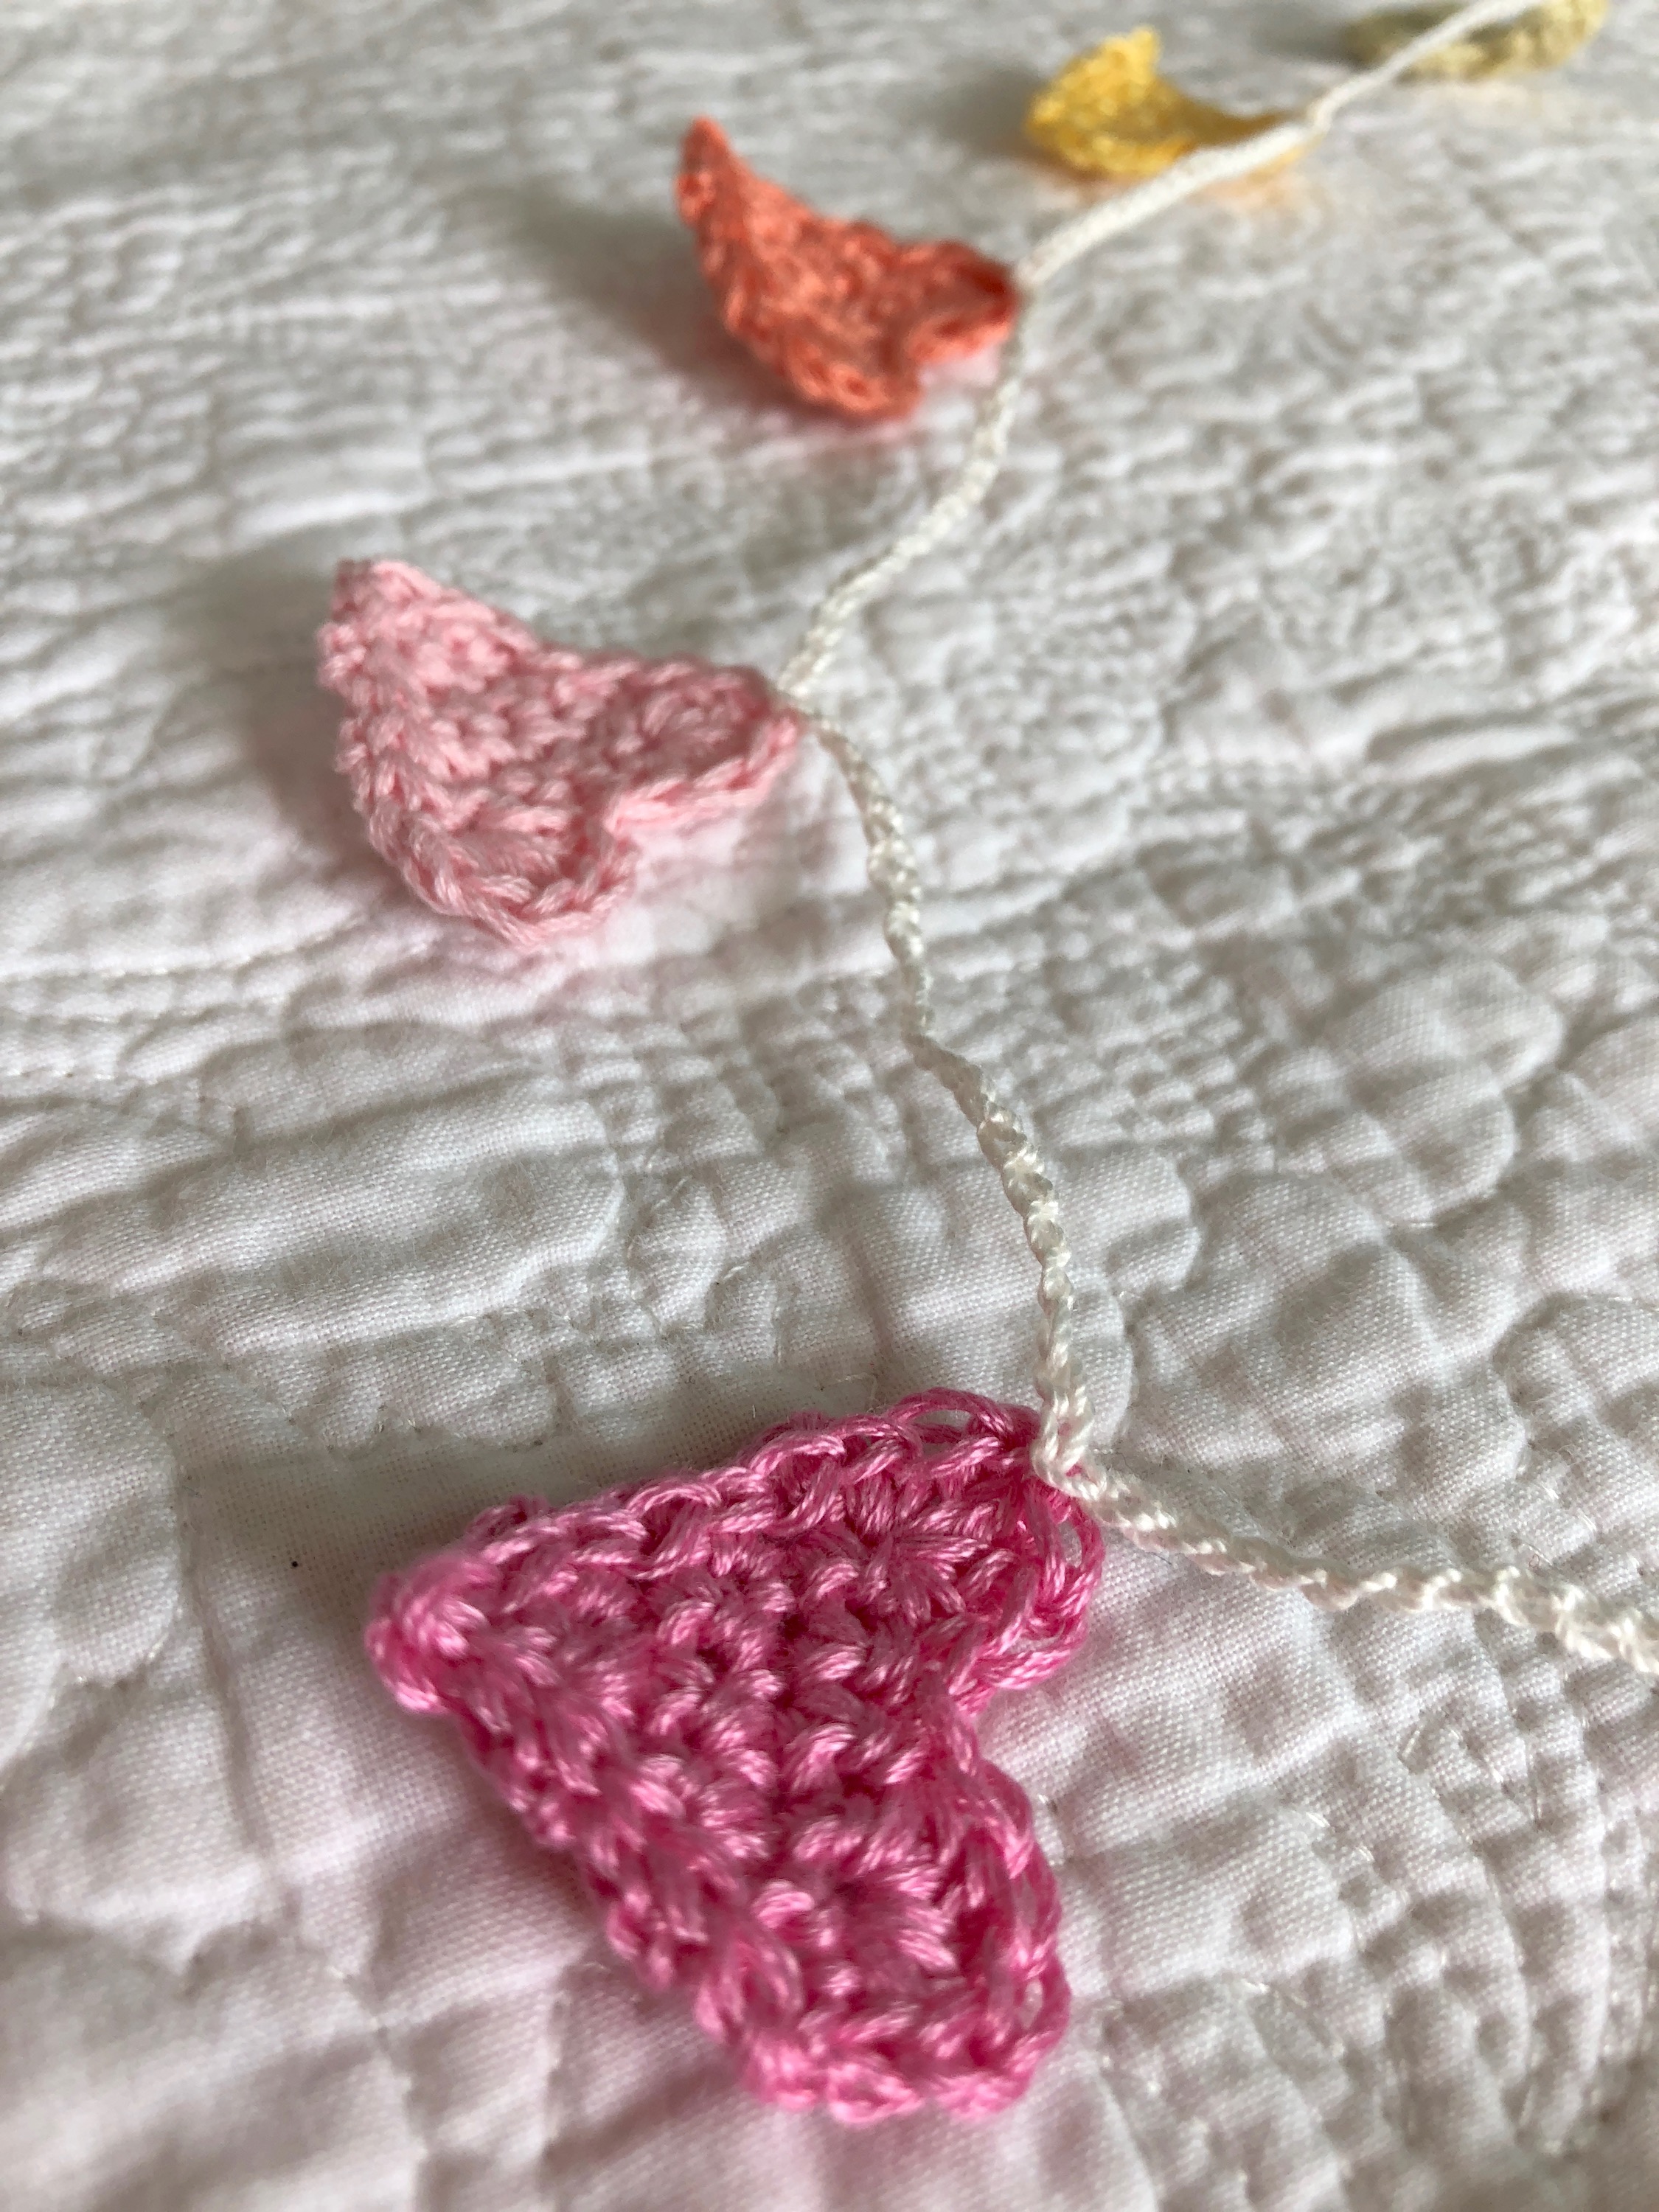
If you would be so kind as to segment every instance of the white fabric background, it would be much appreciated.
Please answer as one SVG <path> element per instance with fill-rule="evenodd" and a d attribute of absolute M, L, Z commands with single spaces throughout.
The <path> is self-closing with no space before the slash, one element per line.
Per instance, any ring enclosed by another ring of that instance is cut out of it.
<path fill-rule="evenodd" d="M 1659 1723 L 1651 1693 L 1490 1622 L 1339 1619 L 1115 1549 L 1087 1654 L 989 1725 L 1062 1870 L 1076 2021 L 1028 2100 L 979 2128 L 931 2118 L 858 2135 L 747 2102 L 673 2002 L 648 2001 L 615 1968 L 563 1866 L 538 1857 L 465 1767 L 453 1739 L 398 1714 L 356 1643 L 373 1577 L 515 1488 L 558 1497 L 736 1448 L 762 1420 L 943 1382 L 1024 1391 L 1032 1277 L 1012 1218 L 953 1109 L 908 1067 L 848 806 L 825 763 L 805 757 L 758 811 L 654 859 L 628 909 L 583 943 L 538 960 L 413 904 L 362 844 L 329 763 L 336 708 L 313 688 L 310 637 L 341 556 L 392 553 L 507 605 L 554 635 L 777 666 L 815 591 L 909 509 L 958 449 L 985 364 L 953 374 L 911 425 L 859 430 L 793 406 L 723 338 L 671 212 L 667 179 L 685 120 L 706 110 L 741 150 L 823 205 L 1013 253 L 1079 201 L 1010 134 L 1032 84 L 1080 46 L 1128 26 L 1076 0 L 10 0 L 0 25 L 0 2176 L 16 2212 L 1644 2212 L 1659 2198 L 1659 2081 L 1652 2052 Z M 1364 1559 L 1517 1558 L 1659 1606 L 1659 15 L 1621 0 L 1607 33 L 1550 82 L 1383 102 L 1299 171 L 1181 213 L 1110 249 L 1064 287 L 1012 459 L 983 522 L 909 579 L 855 641 L 839 701 L 906 796 L 933 894 L 945 1030 L 1006 1075 L 1054 1159 L 1090 1309 L 1102 1393 L 1128 1395 L 1107 1302 L 1129 1320 L 1133 1400 L 1127 1461 L 1303 1547 Z M 1239 104 L 1301 96 L 1330 78 L 1335 9 L 1274 3 L 1165 11 L 1173 71 Z"/>

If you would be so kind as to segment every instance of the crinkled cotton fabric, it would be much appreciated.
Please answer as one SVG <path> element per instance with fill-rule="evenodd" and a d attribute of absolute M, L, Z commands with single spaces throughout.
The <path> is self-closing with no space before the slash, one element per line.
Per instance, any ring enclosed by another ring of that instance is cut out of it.
<path fill-rule="evenodd" d="M 1025 1395 L 1034 1287 L 1016 1224 L 951 1103 L 908 1064 L 845 793 L 807 745 L 757 805 L 642 857 L 634 895 L 589 935 L 527 955 L 426 910 L 368 847 L 331 761 L 339 706 L 314 689 L 312 641 L 340 557 L 404 559 L 571 646 L 777 669 L 830 576 L 911 512 L 959 452 L 991 361 L 941 367 L 908 422 L 858 427 L 801 408 L 723 333 L 671 200 L 677 145 L 697 112 L 812 207 L 1012 258 L 1090 192 L 1021 148 L 1033 90 L 1115 25 L 1054 3 L 360 0 L 204 10 L 179 0 L 13 0 L 3 22 L 0 908 L 0 2194 L 21 2212 L 1645 2212 L 1658 2196 L 1659 1714 L 1638 1681 L 1491 1621 L 1326 1614 L 1111 1546 L 1085 1649 L 1064 1674 L 987 1713 L 985 1753 L 1026 1790 L 1061 1892 L 1072 2024 L 1020 2104 L 981 2124 L 924 2116 L 860 2132 L 753 2102 L 683 2008 L 618 1967 L 568 1864 L 534 1848 L 445 1735 L 390 1703 L 360 1644 L 373 1584 L 516 1492 L 564 1504 L 668 1467 L 718 1464 L 791 1412 L 846 1415 L 933 1385 Z M 942 1027 L 1010 1087 L 1057 1173 L 1078 1256 L 1085 1352 L 1127 1464 L 1234 1524 L 1352 1561 L 1524 1562 L 1659 1608 L 1659 14 L 1617 0 L 1604 35 L 1558 76 L 1379 100 L 1305 162 L 1118 240 L 1057 287 L 1010 465 L 983 517 L 911 574 L 838 664 L 835 707 L 902 794 L 927 879 Z M 1163 19 L 1170 76 L 1230 110 L 1292 107 L 1340 68 L 1340 9 L 1200 1 Z"/>

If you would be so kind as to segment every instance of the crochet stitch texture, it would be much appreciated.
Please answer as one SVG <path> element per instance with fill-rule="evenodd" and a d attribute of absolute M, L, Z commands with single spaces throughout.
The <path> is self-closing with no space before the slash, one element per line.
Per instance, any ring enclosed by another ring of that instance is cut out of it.
<path fill-rule="evenodd" d="M 544 644 L 516 620 L 398 562 L 344 564 L 319 641 L 319 680 L 348 702 L 336 755 L 375 848 L 430 906 L 478 922 L 514 945 L 529 946 L 602 914 L 633 880 L 639 840 L 758 797 L 793 747 L 802 720 L 756 672 L 689 659 L 654 662 L 620 651 L 590 653 Z"/>
<path fill-rule="evenodd" d="M 695 121 L 685 137 L 676 194 L 680 215 L 696 234 L 699 262 L 727 331 L 806 399 L 858 417 L 898 416 L 911 412 L 921 395 L 921 371 L 933 364 L 971 355 L 1004 337 L 1014 321 L 1018 300 L 1011 274 L 1002 264 L 955 240 L 901 243 L 872 224 L 822 216 L 742 162 L 714 122 Z"/>
<path fill-rule="evenodd" d="M 651 1988 L 684 1987 L 702 2029 L 735 2050 L 749 2086 L 775 2102 L 863 2123 L 933 2103 L 964 2115 L 990 2113 L 1015 2099 L 1066 2024 L 1069 1998 L 1056 1948 L 1060 1903 L 1023 1791 L 981 1753 L 973 1723 L 995 1692 L 1042 1680 L 1078 1646 L 1102 1559 L 1102 1534 L 1085 1510 L 1030 1474 L 1035 1416 L 1012 1406 L 939 1389 L 836 1425 L 797 1416 L 734 1463 L 704 1476 L 673 1474 L 558 1511 L 522 1498 L 482 1516 L 456 1547 L 381 1585 L 366 1641 L 375 1667 L 404 1706 L 454 1718 L 473 1757 L 541 1844 L 571 1851 L 605 1909 L 609 1941 Z"/>
<path fill-rule="evenodd" d="M 1026 117 L 1026 136 L 1042 150 L 1080 173 L 1128 180 L 1154 177 L 1200 148 L 1231 145 L 1261 134 L 1286 118 L 1279 113 L 1237 115 L 1192 98 L 1158 73 L 1162 42 L 1157 31 L 1145 26 L 1075 58 L 1034 98 Z"/>
<path fill-rule="evenodd" d="M 1411 74 L 1418 77 L 1465 81 L 1550 70 L 1560 65 L 1599 33 L 1606 22 L 1609 0 L 1544 0 L 1545 4 L 1446 45 L 1416 65 Z M 1448 7 L 1387 8 L 1358 19 L 1346 27 L 1344 41 L 1351 55 L 1365 67 L 1387 60 L 1413 38 L 1445 20 L 1451 11 Z"/>

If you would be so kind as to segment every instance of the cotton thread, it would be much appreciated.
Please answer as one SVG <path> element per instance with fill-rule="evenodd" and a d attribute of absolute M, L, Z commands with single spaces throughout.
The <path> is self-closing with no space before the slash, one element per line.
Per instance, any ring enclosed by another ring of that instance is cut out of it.
<path fill-rule="evenodd" d="M 1073 1342 L 1075 1296 L 1058 1194 L 1035 1141 L 981 1067 L 938 1041 L 921 906 L 919 867 L 895 799 L 866 755 L 821 711 L 817 690 L 836 649 L 855 617 L 981 504 L 1001 468 L 1029 365 L 1031 332 L 1048 284 L 1082 254 L 1210 187 L 1268 168 L 1317 143 L 1341 113 L 1479 32 L 1516 17 L 1515 0 L 1472 0 L 1395 49 L 1375 68 L 1337 83 L 1294 117 L 1236 144 L 1196 150 L 1156 177 L 1060 224 L 1026 255 L 1014 272 L 1022 306 L 962 459 L 930 504 L 890 544 L 845 573 L 825 593 L 779 679 L 780 694 L 799 707 L 842 775 L 860 818 L 885 938 L 898 970 L 902 1026 L 912 1056 L 955 1097 L 998 1174 L 1040 1269 L 1035 1382 L 1042 1417 L 1033 1449 L 1034 1471 L 1137 1546 L 1188 1559 L 1208 1573 L 1239 1575 L 1263 1590 L 1294 1590 L 1323 1609 L 1340 1611 L 1367 1599 L 1398 1613 L 1479 1610 L 1553 1638 L 1575 1654 L 1618 1661 L 1644 1678 L 1659 1678 L 1659 1622 L 1639 1609 L 1605 1605 L 1576 1583 L 1516 1568 L 1430 1570 L 1408 1562 L 1370 1571 L 1230 1530 L 1212 1518 L 1165 1504 L 1147 1486 L 1103 1463 L 1091 1448 L 1095 1413 Z"/>
<path fill-rule="evenodd" d="M 994 1694 L 1046 1680 L 1079 1644 L 1103 1554 L 1096 1522 L 1030 1473 L 1035 1417 L 1025 1408 L 934 1390 L 882 1413 L 831 1425 L 805 1415 L 773 1431 L 745 1458 L 705 1475 L 673 1475 L 558 1511 L 522 1498 L 477 1520 L 458 1547 L 381 1585 L 367 1640 L 376 1669 L 406 1709 L 455 1719 L 472 1756 L 540 1844 L 571 1852 L 603 1907 L 609 1942 L 652 1990 L 685 1989 L 703 2031 L 734 2050 L 747 2085 L 770 2101 L 860 2124 L 933 2104 L 967 2118 L 992 2113 L 1016 2098 L 1065 2027 L 1070 1998 L 1056 1948 L 1060 1900 L 1019 1786 L 985 1759 L 972 1724 Z"/>

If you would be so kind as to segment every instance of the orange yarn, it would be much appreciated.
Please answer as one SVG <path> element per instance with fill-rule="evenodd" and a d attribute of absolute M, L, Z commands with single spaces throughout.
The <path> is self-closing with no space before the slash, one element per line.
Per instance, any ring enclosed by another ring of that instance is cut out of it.
<path fill-rule="evenodd" d="M 699 261 L 728 331 L 806 399 L 857 417 L 902 416 L 911 411 L 921 396 L 921 371 L 930 363 L 971 355 L 1006 336 L 1018 309 L 1012 276 L 1003 265 L 956 241 L 902 244 L 873 225 L 822 216 L 744 164 L 714 122 L 699 118 L 687 132 L 676 190 L 679 214 L 696 233 Z"/>

